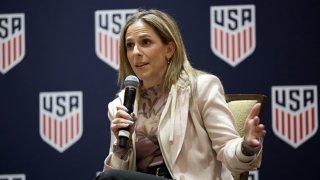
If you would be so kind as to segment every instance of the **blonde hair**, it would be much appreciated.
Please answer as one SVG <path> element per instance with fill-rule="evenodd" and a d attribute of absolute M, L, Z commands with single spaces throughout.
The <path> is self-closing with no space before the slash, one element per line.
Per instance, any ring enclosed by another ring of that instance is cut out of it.
<path fill-rule="evenodd" d="M 141 20 L 151 26 L 157 34 L 161 39 L 164 44 L 167 44 L 172 41 L 175 45 L 175 51 L 169 62 L 167 70 L 165 74 L 162 86 L 163 90 L 167 92 L 169 91 L 171 86 L 177 82 L 179 78 L 182 71 L 186 72 L 190 79 L 195 79 L 190 77 L 191 76 L 195 77 L 197 72 L 190 64 L 187 55 L 186 51 L 180 31 L 175 21 L 171 16 L 164 12 L 159 10 L 153 9 L 148 10 L 140 10 L 136 13 L 131 16 L 126 23 L 123 28 L 120 35 L 120 65 L 118 77 L 118 82 L 123 89 L 123 83 L 126 76 L 131 75 L 136 75 L 133 71 L 127 58 L 127 55 L 125 38 L 128 27 L 139 20 Z"/>

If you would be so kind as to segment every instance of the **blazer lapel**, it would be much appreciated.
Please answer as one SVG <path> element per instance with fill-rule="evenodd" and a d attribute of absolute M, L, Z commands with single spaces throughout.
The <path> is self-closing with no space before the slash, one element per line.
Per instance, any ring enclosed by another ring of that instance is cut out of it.
<path fill-rule="evenodd" d="M 174 86 L 173 88 L 171 108 L 170 129 L 170 135 L 172 135 L 170 140 L 169 138 L 169 140 L 171 144 L 171 151 L 170 149 L 172 160 L 172 164 L 176 164 L 175 163 L 179 154 L 181 150 L 182 144 L 183 144 L 186 132 L 187 123 L 189 111 L 190 87 L 180 87 Z"/>

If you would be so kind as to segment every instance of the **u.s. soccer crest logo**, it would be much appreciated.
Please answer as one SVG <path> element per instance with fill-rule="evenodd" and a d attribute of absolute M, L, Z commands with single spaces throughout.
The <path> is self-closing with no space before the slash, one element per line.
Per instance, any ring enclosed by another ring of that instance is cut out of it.
<path fill-rule="evenodd" d="M 72 92 L 41 92 L 40 95 L 40 131 L 41 138 L 55 149 L 61 153 L 67 149 L 81 138 L 83 131 L 83 113 L 82 92 L 78 91 Z"/>
<path fill-rule="evenodd" d="M 130 16 L 135 12 L 137 12 L 137 9 L 124 9 L 122 10 L 97 10 L 95 13 L 95 50 L 97 55 L 102 61 L 106 63 L 113 68 L 117 70 L 119 69 L 119 44 L 121 28 L 125 23 Z"/>
<path fill-rule="evenodd" d="M 256 45 L 256 39 L 255 16 L 255 5 L 233 5 L 229 6 L 210 6 L 210 26 L 211 42 L 210 42 L 213 53 L 230 65 L 234 67 L 236 66 L 248 57 L 248 56 L 254 52 Z"/>
<path fill-rule="evenodd" d="M 15 66 L 22 61 L 25 55 L 25 17 L 23 13 L 16 13 L 14 14 L 0 14 L 0 72 L 3 74 L 7 73 L 10 70 Z"/>
<path fill-rule="evenodd" d="M 318 129 L 318 117 L 317 86 L 313 85 L 307 86 L 272 86 L 272 124 L 273 132 L 281 139 L 290 145 L 294 148 L 298 147 L 315 135 Z"/>

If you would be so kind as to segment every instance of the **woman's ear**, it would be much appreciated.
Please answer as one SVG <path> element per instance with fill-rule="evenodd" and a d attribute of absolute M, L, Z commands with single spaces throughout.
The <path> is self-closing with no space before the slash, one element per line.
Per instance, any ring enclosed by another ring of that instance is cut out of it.
<path fill-rule="evenodd" d="M 171 41 L 171 42 L 168 43 L 167 47 L 166 58 L 169 59 L 173 56 L 174 53 L 176 48 L 175 43 Z"/>

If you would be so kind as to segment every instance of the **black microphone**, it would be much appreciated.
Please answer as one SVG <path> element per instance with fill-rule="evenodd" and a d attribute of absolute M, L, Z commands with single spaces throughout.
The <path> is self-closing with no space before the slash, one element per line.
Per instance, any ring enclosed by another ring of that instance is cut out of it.
<path fill-rule="evenodd" d="M 128 76 L 127 76 L 124 82 L 125 88 L 124 102 L 123 104 L 128 110 L 127 114 L 128 112 L 130 115 L 133 111 L 133 107 L 135 99 L 136 94 L 136 90 L 139 85 L 139 80 L 136 76 L 130 75 Z M 120 128 L 118 136 L 119 138 L 119 145 L 121 148 L 125 148 L 127 144 L 127 140 L 128 140 L 130 135 L 129 128 L 129 127 L 125 128 Z"/>

